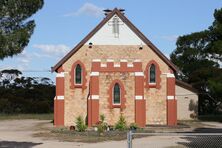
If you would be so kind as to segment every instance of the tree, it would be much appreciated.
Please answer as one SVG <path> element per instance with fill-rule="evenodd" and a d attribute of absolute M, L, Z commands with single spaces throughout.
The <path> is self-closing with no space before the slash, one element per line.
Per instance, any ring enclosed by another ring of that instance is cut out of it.
<path fill-rule="evenodd" d="M 55 95 L 55 87 L 53 82 L 51 79 L 43 77 L 44 78 L 38 77 L 28 77 L 22 76 L 21 72 L 15 69 L 11 69 L 7 70 L 4 70 L 0 71 L 0 113 L 49 113 L 53 111 L 53 99 Z"/>
<path fill-rule="evenodd" d="M 191 84 L 200 91 L 200 106 L 199 111 L 202 113 L 215 113 L 216 111 L 215 109 L 220 102 L 222 102 L 222 71 L 221 67 L 222 57 L 222 8 L 214 11 L 214 16 L 215 20 L 209 28 L 205 30 L 198 32 L 192 33 L 188 35 L 180 36 L 177 41 L 176 44 L 177 47 L 170 56 L 172 62 L 178 66 L 181 71 L 177 76 L 179 80 L 180 79 L 186 82 Z"/>
<path fill-rule="evenodd" d="M 6 57 L 12 56 L 21 53 L 26 46 L 28 45 L 29 41 L 30 38 L 33 33 L 35 25 L 35 24 L 34 20 L 27 20 L 40 9 L 43 7 L 43 0 L 1 0 L 0 3 L 0 59 L 4 59 Z"/>

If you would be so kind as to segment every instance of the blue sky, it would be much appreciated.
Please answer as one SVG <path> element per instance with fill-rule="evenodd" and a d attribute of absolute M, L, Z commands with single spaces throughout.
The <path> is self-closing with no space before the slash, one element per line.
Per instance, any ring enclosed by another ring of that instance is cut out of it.
<path fill-rule="evenodd" d="M 213 20 L 213 13 L 215 8 L 221 8 L 222 4 L 222 0 L 151 0 L 91 0 L 45 0 L 44 7 L 32 17 L 36 23 L 36 27 L 33 35 L 28 45 L 23 52 L 19 55 L 11 58 L 7 58 L 0 62 L 0 69 L 12 68 L 16 68 L 22 71 L 27 76 L 31 76 L 50 77 L 53 81 L 55 76 L 56 75 L 46 71 L 53 66 L 98 24 L 104 16 L 101 10 L 108 8 L 112 9 L 115 7 L 126 9 L 125 14 L 137 28 L 141 30 L 165 55 L 169 55 L 176 47 L 175 44 L 178 36 L 187 34 L 205 29 L 210 26 Z M 39 71 L 37 72 L 28 72 L 30 71 Z"/>

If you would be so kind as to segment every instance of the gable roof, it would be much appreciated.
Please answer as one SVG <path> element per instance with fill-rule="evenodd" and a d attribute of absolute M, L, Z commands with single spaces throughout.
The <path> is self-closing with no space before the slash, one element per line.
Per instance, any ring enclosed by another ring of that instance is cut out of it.
<path fill-rule="evenodd" d="M 176 85 L 177 85 L 183 88 L 191 91 L 198 94 L 198 90 L 194 88 L 193 87 L 193 86 L 187 83 L 180 80 L 176 79 Z"/>
<path fill-rule="evenodd" d="M 136 28 L 117 8 L 116 8 L 104 18 L 89 34 L 78 44 L 66 55 L 53 67 L 51 69 L 52 72 L 57 71 L 58 68 L 64 63 L 74 54 L 92 37 L 97 31 L 101 29 L 104 24 L 108 22 L 115 14 L 120 18 L 121 18 L 124 23 L 138 36 L 141 40 L 155 52 L 165 63 L 175 71 L 178 71 L 178 69 L 163 53 L 153 44 L 152 43 L 149 39 L 144 36 L 142 32 L 138 31 L 140 30 Z"/>

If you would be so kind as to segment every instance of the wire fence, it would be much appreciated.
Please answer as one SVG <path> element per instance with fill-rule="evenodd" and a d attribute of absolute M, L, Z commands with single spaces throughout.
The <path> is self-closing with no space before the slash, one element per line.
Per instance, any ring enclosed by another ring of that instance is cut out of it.
<path fill-rule="evenodd" d="M 222 133 L 137 133 L 130 131 L 127 134 L 127 148 L 176 148 L 222 148 Z M 133 142 L 133 139 L 138 136 L 141 137 L 141 136 L 145 136 L 146 138 L 137 139 L 137 140 Z"/>

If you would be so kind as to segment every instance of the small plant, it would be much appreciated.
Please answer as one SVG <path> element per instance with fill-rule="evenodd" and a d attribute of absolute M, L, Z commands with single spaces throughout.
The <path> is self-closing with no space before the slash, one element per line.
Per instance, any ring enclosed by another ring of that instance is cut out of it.
<path fill-rule="evenodd" d="M 105 116 L 104 115 L 100 115 L 100 120 L 97 125 L 98 131 L 100 134 L 106 131 L 108 127 L 107 123 L 105 123 Z"/>
<path fill-rule="evenodd" d="M 127 129 L 127 126 L 125 118 L 121 115 L 118 121 L 115 125 L 115 129 L 122 131 Z"/>
<path fill-rule="evenodd" d="M 101 116 L 100 114 L 100 119 L 103 123 L 105 120 L 105 115 L 103 114 Z"/>
<path fill-rule="evenodd" d="M 131 123 L 130 126 L 130 130 L 137 130 L 139 128 L 137 124 L 135 123 Z"/>
<path fill-rule="evenodd" d="M 84 122 L 83 118 L 80 116 L 79 115 L 76 119 L 76 125 L 77 131 L 82 132 L 84 132 L 87 128 L 87 127 Z"/>

